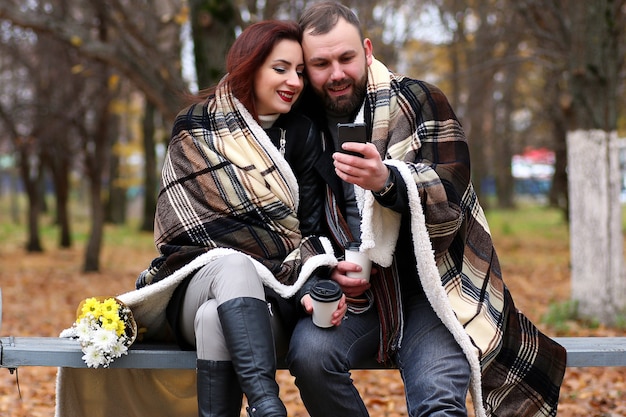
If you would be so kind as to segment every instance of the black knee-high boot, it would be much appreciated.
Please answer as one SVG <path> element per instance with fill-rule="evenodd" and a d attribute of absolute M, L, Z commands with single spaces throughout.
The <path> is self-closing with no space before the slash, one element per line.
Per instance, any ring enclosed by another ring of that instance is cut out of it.
<path fill-rule="evenodd" d="M 217 309 L 226 343 L 241 388 L 248 400 L 248 414 L 252 417 L 286 417 L 287 413 L 284 405 L 279 398 L 279 387 L 275 380 L 276 364 L 274 345 L 268 307 L 265 301 L 250 297 L 243 297 L 225 301 Z"/>
<path fill-rule="evenodd" d="M 217 361 L 197 359 L 197 381 L 198 413 L 199 417 L 239 417 L 242 404 L 242 392 L 231 361 Z"/>

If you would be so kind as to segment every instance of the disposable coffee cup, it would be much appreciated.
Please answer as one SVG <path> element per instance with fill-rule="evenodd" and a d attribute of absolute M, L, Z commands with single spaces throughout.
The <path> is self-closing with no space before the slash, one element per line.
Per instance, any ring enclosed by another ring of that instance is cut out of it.
<path fill-rule="evenodd" d="M 347 272 L 346 275 L 351 278 L 363 279 L 369 282 L 370 278 L 371 270 L 371 261 L 366 254 L 360 251 L 360 242 L 348 242 L 345 246 L 345 253 L 344 260 L 360 265 L 362 269 L 361 272 Z"/>
<path fill-rule="evenodd" d="M 333 313 L 337 308 L 342 295 L 342 291 L 339 285 L 335 282 L 331 280 L 320 280 L 311 288 L 310 293 L 313 303 L 313 313 L 312 318 L 313 322 L 316 326 L 325 328 L 333 326 L 331 322 Z"/>

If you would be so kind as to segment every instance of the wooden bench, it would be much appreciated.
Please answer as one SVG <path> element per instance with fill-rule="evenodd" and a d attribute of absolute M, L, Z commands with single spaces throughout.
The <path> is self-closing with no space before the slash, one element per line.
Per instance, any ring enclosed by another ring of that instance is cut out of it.
<path fill-rule="evenodd" d="M 10 336 L 0 338 L 0 367 L 12 370 L 22 367 L 31 366 L 40 366 L 82 368 L 87 367 L 81 358 L 83 354 L 77 341 L 72 339 L 49 337 L 15 337 Z M 591 367 L 626 366 L 626 337 L 561 337 L 553 338 L 567 349 L 567 367 Z M 129 354 L 116 359 L 110 367 L 117 368 L 187 369 L 194 369 L 196 365 L 196 353 L 192 351 L 182 351 L 174 344 L 158 344 L 136 343 L 129 349 Z M 373 360 L 360 366 L 356 369 L 385 369 Z M 285 369 L 284 363 L 280 363 L 278 368 Z"/>

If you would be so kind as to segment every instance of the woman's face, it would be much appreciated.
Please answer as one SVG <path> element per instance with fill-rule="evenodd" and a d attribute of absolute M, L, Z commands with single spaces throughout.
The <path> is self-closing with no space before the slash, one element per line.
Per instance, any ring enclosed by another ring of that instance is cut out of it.
<path fill-rule="evenodd" d="M 297 41 L 283 39 L 277 43 L 268 57 L 255 74 L 254 87 L 254 96 L 257 111 L 259 115 L 266 115 L 289 112 L 302 90 L 304 85 L 303 75 L 304 69 L 304 64 L 301 46 Z"/>

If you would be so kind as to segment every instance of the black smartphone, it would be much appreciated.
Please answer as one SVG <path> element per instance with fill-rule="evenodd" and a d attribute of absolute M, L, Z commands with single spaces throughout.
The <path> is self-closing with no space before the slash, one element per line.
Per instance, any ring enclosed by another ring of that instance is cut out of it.
<path fill-rule="evenodd" d="M 346 142 L 353 142 L 366 143 L 369 141 L 367 136 L 366 125 L 363 123 L 337 123 L 338 131 L 338 137 L 339 147 L 338 151 L 348 154 L 356 156 L 363 157 L 363 155 L 359 153 L 348 151 L 343 150 L 341 146 Z"/>

